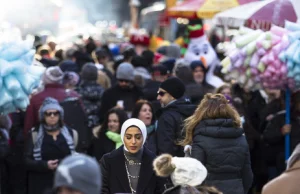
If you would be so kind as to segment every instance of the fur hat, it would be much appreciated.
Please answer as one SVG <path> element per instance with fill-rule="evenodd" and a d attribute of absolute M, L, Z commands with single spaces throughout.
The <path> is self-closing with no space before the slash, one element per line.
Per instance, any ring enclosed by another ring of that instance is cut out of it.
<path fill-rule="evenodd" d="M 45 85 L 48 84 L 58 83 L 62 83 L 62 81 L 64 74 L 60 68 L 61 67 L 55 66 L 53 67 L 51 67 L 47 68 L 43 76 L 43 82 Z"/>
<path fill-rule="evenodd" d="M 196 186 L 200 185 L 204 181 L 207 176 L 207 169 L 203 166 L 201 162 L 193 158 L 185 157 L 186 158 L 180 157 L 172 157 L 171 155 L 167 154 L 163 154 L 155 159 L 153 163 L 154 169 L 157 175 L 162 177 L 166 177 L 171 176 L 172 181 L 175 186 L 182 185 Z"/>

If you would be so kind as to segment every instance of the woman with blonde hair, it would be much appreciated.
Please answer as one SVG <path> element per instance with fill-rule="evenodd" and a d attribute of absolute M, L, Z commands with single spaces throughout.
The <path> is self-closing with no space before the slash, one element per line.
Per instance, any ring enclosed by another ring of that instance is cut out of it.
<path fill-rule="evenodd" d="M 236 110 L 231 106 L 223 94 L 206 94 L 193 115 L 185 120 L 186 137 L 181 143 L 181 145 L 192 145 L 191 156 L 202 162 L 207 169 L 208 175 L 205 183 L 209 186 L 214 186 L 225 194 L 247 194 L 252 184 L 253 176 L 250 163 L 250 156 L 247 142 L 245 138 L 243 129 L 241 127 L 241 122 L 240 117 Z"/>

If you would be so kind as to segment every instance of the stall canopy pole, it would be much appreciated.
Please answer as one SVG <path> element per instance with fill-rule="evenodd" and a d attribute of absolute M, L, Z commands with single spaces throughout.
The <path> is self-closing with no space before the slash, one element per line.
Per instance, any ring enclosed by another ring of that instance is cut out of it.
<path fill-rule="evenodd" d="M 285 104 L 286 110 L 286 124 L 290 124 L 290 104 L 291 92 L 289 88 L 287 86 L 286 93 L 286 100 Z M 290 134 L 286 134 L 285 137 L 285 160 L 287 161 L 290 155 Z"/>

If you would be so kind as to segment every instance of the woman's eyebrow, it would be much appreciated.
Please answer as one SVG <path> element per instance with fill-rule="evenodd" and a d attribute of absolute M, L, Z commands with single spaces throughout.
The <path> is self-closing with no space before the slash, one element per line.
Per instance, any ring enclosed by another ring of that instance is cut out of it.
<path fill-rule="evenodd" d="M 134 134 L 124 134 L 127 135 L 132 135 L 130 136 L 135 135 L 142 135 L 142 133 L 138 133 Z"/>

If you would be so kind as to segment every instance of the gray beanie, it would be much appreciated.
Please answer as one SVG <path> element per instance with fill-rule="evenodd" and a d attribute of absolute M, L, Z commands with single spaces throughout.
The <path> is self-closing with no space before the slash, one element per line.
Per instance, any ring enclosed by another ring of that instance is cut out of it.
<path fill-rule="evenodd" d="M 133 81 L 134 79 L 134 68 L 130 63 L 124 62 L 125 63 L 121 63 L 118 68 L 116 74 L 116 76 L 118 80 L 122 79 L 123 80 Z"/>
<path fill-rule="evenodd" d="M 60 164 L 57 169 L 55 174 L 54 185 L 55 189 L 59 187 L 64 186 L 77 190 L 85 194 L 97 194 L 101 193 L 101 186 L 102 182 L 101 177 L 101 171 L 99 165 L 96 160 L 90 157 L 83 154 L 77 154 L 66 157 Z"/>
<path fill-rule="evenodd" d="M 81 76 L 82 80 L 89 81 L 96 81 L 98 78 L 98 70 L 96 66 L 94 65 L 96 64 L 90 63 L 86 63 L 83 67 L 81 72 Z"/>
<path fill-rule="evenodd" d="M 43 114 L 48 110 L 52 109 L 56 110 L 60 112 L 60 116 L 62 120 L 64 116 L 64 112 L 63 108 L 62 108 L 57 100 L 51 97 L 47 97 L 43 102 L 43 103 L 40 108 L 39 111 L 39 120 L 41 121 L 43 118 Z"/>
<path fill-rule="evenodd" d="M 55 67 L 51 67 L 47 68 L 43 76 L 43 80 L 44 84 L 63 83 L 62 82 L 62 80 L 64 76 L 64 74 L 60 68 L 61 67 L 55 66 Z"/>

